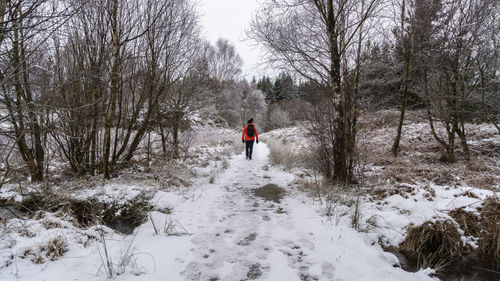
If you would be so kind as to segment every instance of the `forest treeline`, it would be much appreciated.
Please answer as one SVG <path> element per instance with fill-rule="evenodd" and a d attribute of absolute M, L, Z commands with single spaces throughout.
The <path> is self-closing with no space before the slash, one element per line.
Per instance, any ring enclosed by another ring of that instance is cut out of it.
<path fill-rule="evenodd" d="M 354 168 L 358 160 L 357 141 L 357 122 L 361 111 L 385 108 L 397 108 L 400 113 L 392 147 L 392 155 L 397 157 L 406 111 L 411 108 L 423 109 L 433 136 L 442 149 L 441 161 L 456 162 L 455 148 L 457 143 L 462 144 L 465 161 L 471 160 L 467 140 L 467 123 L 488 122 L 494 125 L 499 132 L 500 112 L 498 42 L 498 1 L 486 0 L 444 1 L 438 0 L 360 0 L 285 0 L 265 2 L 262 9 L 253 20 L 250 36 L 265 48 L 267 62 L 280 69 L 290 69 L 310 85 L 312 92 L 319 92 L 321 98 L 312 104 L 312 108 L 307 115 L 310 134 L 315 141 L 316 160 L 325 179 L 348 185 L 355 180 Z M 269 84 L 265 77 L 259 83 L 268 88 Z M 283 97 L 274 95 L 269 100 Z"/>
<path fill-rule="evenodd" d="M 221 92 L 237 79 L 241 71 L 242 62 L 232 45 L 222 38 L 213 45 L 202 39 L 196 6 L 191 1 L 135 0 L 70 0 L 66 1 L 38 0 L 0 1 L 1 31 L 0 37 L 1 57 L 0 63 L 2 136 L 2 153 L 4 181 L 11 168 L 10 160 L 22 159 L 33 181 L 43 180 L 51 161 L 62 162 L 78 175 L 102 173 L 107 178 L 128 164 L 144 144 L 145 136 L 152 132 L 160 136 L 164 154 L 176 158 L 179 153 L 180 132 L 185 126 L 186 116 L 205 106 L 222 100 L 213 94 Z"/>
<path fill-rule="evenodd" d="M 457 161 L 454 151 L 457 141 L 463 146 L 466 160 L 470 159 L 465 123 L 490 122 L 499 129 L 500 115 L 498 44 L 498 3 L 493 0 L 444 1 L 440 0 L 297 0 L 265 1 L 251 23 L 247 36 L 262 46 L 269 67 L 280 70 L 275 77 L 261 76 L 247 82 L 241 75 L 243 62 L 230 42 L 220 39 L 213 45 L 202 38 L 196 2 L 186 0 L 0 0 L 0 78 L 2 183 L 9 181 L 13 163 L 22 162 L 33 181 L 44 180 L 51 163 L 67 165 L 75 175 L 103 174 L 106 179 L 126 166 L 146 147 L 149 151 L 151 133 L 159 137 L 163 156 L 178 158 L 183 147 L 182 132 L 189 128 L 189 118 L 204 110 L 213 114 L 212 119 L 226 126 L 240 127 L 250 116 L 262 121 L 261 126 L 270 129 L 292 124 L 293 120 L 305 120 L 312 138 L 320 169 L 325 179 L 346 184 L 353 182 L 357 155 L 357 121 L 362 110 L 399 109 L 399 124 L 395 133 L 392 154 L 397 157 L 406 110 L 417 108 L 425 111 L 433 136 L 443 149 L 443 160 L 450 162 Z"/>

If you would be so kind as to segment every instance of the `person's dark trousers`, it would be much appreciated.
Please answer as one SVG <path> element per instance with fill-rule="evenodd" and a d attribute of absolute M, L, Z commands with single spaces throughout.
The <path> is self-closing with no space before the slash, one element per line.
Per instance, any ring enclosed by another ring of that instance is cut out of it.
<path fill-rule="evenodd" d="M 253 148 L 254 140 L 247 140 L 245 141 L 246 145 L 246 157 L 249 159 L 253 158 L 252 157 Z"/>

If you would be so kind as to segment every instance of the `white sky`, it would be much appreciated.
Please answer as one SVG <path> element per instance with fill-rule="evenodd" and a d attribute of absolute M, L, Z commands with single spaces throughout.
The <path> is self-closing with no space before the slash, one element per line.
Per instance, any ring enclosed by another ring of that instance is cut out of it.
<path fill-rule="evenodd" d="M 204 37 L 214 44 L 218 38 L 223 38 L 227 39 L 235 46 L 238 53 L 242 58 L 244 62 L 243 69 L 243 75 L 250 81 L 254 75 L 258 80 L 258 78 L 265 74 L 263 71 L 266 68 L 258 65 L 260 61 L 258 49 L 255 44 L 246 38 L 245 30 L 249 29 L 249 24 L 252 17 L 256 12 L 259 6 L 258 0 L 199 0 L 199 11 L 201 15 L 201 21 L 204 31 Z"/>

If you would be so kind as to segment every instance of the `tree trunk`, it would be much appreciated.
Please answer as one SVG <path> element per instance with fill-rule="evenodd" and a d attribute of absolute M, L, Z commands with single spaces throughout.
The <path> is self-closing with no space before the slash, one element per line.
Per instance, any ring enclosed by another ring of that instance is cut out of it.
<path fill-rule="evenodd" d="M 410 62 L 406 63 L 404 76 L 403 89 L 401 94 L 400 107 L 400 113 L 397 131 L 392 147 L 392 153 L 394 157 L 398 156 L 400 140 L 401 139 L 402 129 L 404 122 L 408 96 L 408 83 L 409 63 Z"/>
<path fill-rule="evenodd" d="M 179 158 L 179 131 L 180 127 L 181 115 L 180 113 L 176 111 L 174 114 L 172 122 L 172 128 L 173 148 L 173 155 L 172 155 L 175 159 Z"/>
<path fill-rule="evenodd" d="M 340 56 L 338 46 L 338 36 L 336 28 L 336 19 L 333 6 L 333 0 L 327 0 L 327 29 L 329 46 L 330 64 L 330 77 L 331 81 L 330 98 L 333 104 L 334 110 L 334 139 L 332 144 L 333 146 L 333 180 L 342 184 L 347 184 L 350 182 L 347 163 L 346 146 L 346 125 L 344 105 L 341 87 L 340 70 Z"/>
<path fill-rule="evenodd" d="M 161 123 L 161 119 L 157 119 L 160 120 L 159 127 L 159 132 L 161 139 L 163 155 L 166 156 L 167 154 L 167 141 L 164 130 L 163 125 Z"/>
<path fill-rule="evenodd" d="M 32 99 L 32 96 L 29 87 L 29 83 L 27 73 L 24 73 L 21 79 L 21 73 L 27 71 L 25 62 L 22 42 L 23 38 L 22 32 L 22 28 L 14 29 L 13 48 L 13 63 L 16 70 L 14 74 L 16 99 L 16 111 L 15 114 L 7 98 L 7 106 L 11 115 L 19 151 L 22 157 L 27 164 L 33 181 L 39 181 L 43 180 L 43 168 L 44 158 L 43 149 L 41 145 L 40 132 Z M 24 112 L 22 100 L 26 99 L 28 110 L 28 123 L 34 134 L 35 150 L 35 155 L 28 145 L 26 138 L 26 127 L 24 123 Z M 20 13 L 20 6 L 17 12 Z M 28 88 L 23 89 L 23 85 Z M 22 25 L 19 21 L 19 27 Z"/>
<path fill-rule="evenodd" d="M 425 68 L 423 71 L 424 91 L 424 95 L 426 103 L 426 111 L 429 124 L 430 128 L 431 128 L 431 132 L 434 138 L 442 147 L 444 151 L 440 160 L 452 163 L 455 162 L 454 147 L 454 132 L 450 132 L 451 128 L 447 127 L 446 129 L 448 133 L 448 143 L 444 140 L 439 137 L 435 129 L 433 117 L 431 111 L 431 106 L 430 95 L 428 85 L 427 71 Z"/>
<path fill-rule="evenodd" d="M 119 57 L 120 45 L 118 35 L 118 28 L 117 24 L 118 16 L 118 0 L 113 0 L 112 4 L 113 8 L 111 16 L 112 37 L 113 45 L 113 51 L 112 56 L 113 64 L 111 72 L 111 77 L 110 96 L 109 100 L 107 116 L 105 124 L 104 140 L 103 147 L 104 145 L 103 153 L 104 177 L 109 180 L 110 177 L 110 167 L 109 163 L 110 159 L 111 131 L 112 124 L 115 118 L 116 100 L 119 88 L 118 82 L 119 80 Z"/>
<path fill-rule="evenodd" d="M 33 137 L 36 167 L 34 176 L 32 174 L 32 180 L 37 181 L 42 181 L 44 177 L 44 150 L 42 144 L 41 133 L 41 129 L 38 120 L 37 111 L 34 104 L 33 99 L 32 93 L 30 85 L 28 68 L 26 63 L 27 59 L 25 56 L 24 42 L 23 44 L 24 37 L 21 28 L 21 36 L 20 47 L 22 63 L 21 66 L 23 73 L 23 80 L 25 87 L 24 91 L 28 109 L 28 115 L 30 127 L 33 133 Z"/>
<path fill-rule="evenodd" d="M 356 142 L 357 126 L 357 119 L 358 115 L 357 108 L 357 102 L 359 91 L 360 72 L 361 58 L 361 53 L 363 34 L 363 28 L 364 24 L 362 22 L 359 28 L 358 47 L 357 45 L 356 58 L 355 75 L 353 91 L 351 99 L 351 107 L 349 115 L 349 119 L 351 120 L 350 129 L 350 141 L 348 144 L 350 156 L 348 169 L 349 173 L 348 177 L 351 179 L 354 179 L 354 171 L 355 159 L 357 152 Z M 365 6 L 365 0 L 361 0 L 361 14 L 364 14 Z"/>
<path fill-rule="evenodd" d="M 454 146 L 455 146 L 455 130 L 454 128 L 448 129 L 450 128 L 447 128 L 448 136 L 447 155 L 447 162 L 450 163 L 454 163 L 456 162 Z"/>
<path fill-rule="evenodd" d="M 405 27 L 405 14 L 406 2 L 407 1 L 403 0 L 401 6 L 401 15 L 400 19 L 401 21 L 400 38 L 405 64 L 403 78 L 403 88 L 400 97 L 400 115 L 396 135 L 393 142 L 392 149 L 392 153 L 394 157 L 398 156 L 400 140 L 401 139 L 402 129 L 404 122 L 408 96 L 408 90 L 409 76 L 411 65 L 411 55 L 410 50 L 408 50 L 406 42 L 404 37 Z"/>
<path fill-rule="evenodd" d="M 460 128 L 457 124 L 456 131 L 456 132 L 460 139 L 466 161 L 470 161 L 470 151 L 468 146 L 467 139 L 465 132 L 464 124 L 462 123 L 460 126 Z"/>

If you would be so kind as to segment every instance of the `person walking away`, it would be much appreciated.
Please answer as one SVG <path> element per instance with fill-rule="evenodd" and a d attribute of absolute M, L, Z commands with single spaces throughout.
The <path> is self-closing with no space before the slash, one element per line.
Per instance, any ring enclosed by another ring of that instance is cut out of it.
<path fill-rule="evenodd" d="M 258 134 L 256 129 L 253 123 L 253 118 L 252 118 L 246 122 L 249 124 L 245 126 L 243 130 L 242 137 L 242 142 L 246 144 L 246 159 L 251 160 L 252 158 L 253 147 L 254 141 L 258 144 Z"/>

